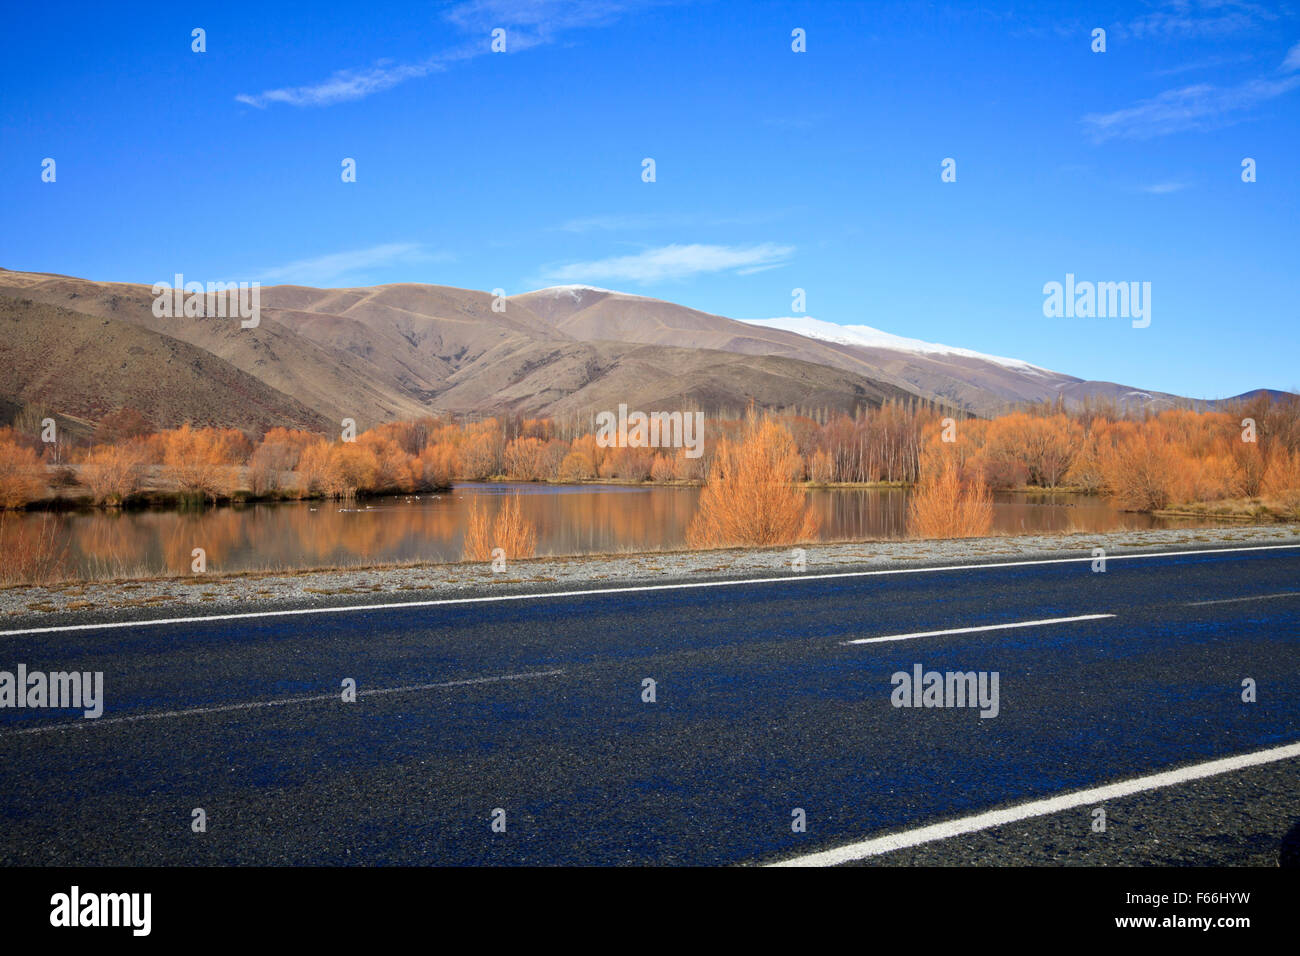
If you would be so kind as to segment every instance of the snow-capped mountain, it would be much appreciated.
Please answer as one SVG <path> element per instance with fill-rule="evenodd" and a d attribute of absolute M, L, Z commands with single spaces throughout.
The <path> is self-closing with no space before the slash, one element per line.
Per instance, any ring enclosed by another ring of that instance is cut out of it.
<path fill-rule="evenodd" d="M 841 344 L 928 354 L 940 354 L 972 358 L 995 363 L 1012 368 L 1050 375 L 1048 370 L 1022 360 L 991 355 L 968 349 L 950 346 L 897 335 L 865 325 L 841 325 L 806 316 L 761 319 L 740 319 L 745 323 L 765 328 L 780 329 L 823 341 Z"/>

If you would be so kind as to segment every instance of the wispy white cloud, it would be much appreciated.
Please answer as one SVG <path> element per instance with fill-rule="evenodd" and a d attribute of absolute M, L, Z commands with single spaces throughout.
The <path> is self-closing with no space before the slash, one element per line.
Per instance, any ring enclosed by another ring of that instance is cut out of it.
<path fill-rule="evenodd" d="M 1279 19 L 1279 13 L 1247 0 L 1169 0 L 1160 7 L 1116 27 L 1117 35 L 1125 38 L 1166 40 L 1222 37 L 1226 35 L 1252 31 L 1273 23 Z"/>
<path fill-rule="evenodd" d="M 698 244 L 674 244 L 646 250 L 636 254 L 568 264 L 544 269 L 542 281 L 569 283 L 595 281 L 618 281 L 642 283 L 682 279 L 701 274 L 734 271 L 738 274 L 748 274 L 784 264 L 794 252 L 793 246 L 765 243 L 749 246 L 733 246 Z"/>
<path fill-rule="evenodd" d="M 1281 69 L 1284 72 L 1289 72 L 1300 71 L 1300 43 L 1296 43 L 1288 52 L 1283 62 Z"/>
<path fill-rule="evenodd" d="M 1300 43 L 1289 51 L 1276 74 L 1250 80 L 1233 86 L 1221 87 L 1210 84 L 1199 84 L 1168 90 L 1120 110 L 1083 116 L 1082 122 L 1096 142 L 1117 138 L 1144 139 L 1178 132 L 1213 130 L 1245 119 L 1250 110 L 1300 87 Z"/>
<path fill-rule="evenodd" d="M 1166 68 L 1153 71 L 1154 76 L 1171 76 L 1248 62 L 1254 58 L 1254 54 L 1245 53 L 1233 56 L 1216 55 Z"/>
<path fill-rule="evenodd" d="M 363 249 L 327 254 L 312 258 L 302 259 L 267 269 L 257 276 L 257 281 L 264 283 L 296 284 L 320 286 L 336 286 L 353 281 L 364 280 L 366 270 L 399 265 L 449 261 L 453 257 L 442 253 L 429 253 L 420 243 L 388 243 Z"/>
<path fill-rule="evenodd" d="M 1162 182 L 1141 187 L 1142 192 L 1159 195 L 1177 192 L 1187 187 L 1187 183 L 1177 182 Z"/>
<path fill-rule="evenodd" d="M 644 6 L 648 0 L 468 0 L 451 8 L 444 16 L 448 21 L 467 31 L 487 31 L 498 26 L 505 27 L 528 28 L 539 34 L 547 34 L 571 28 L 608 25 L 636 6 Z"/>
<path fill-rule="evenodd" d="M 307 85 L 266 90 L 256 94 L 239 94 L 234 98 L 239 102 L 261 109 L 277 103 L 301 107 L 322 106 L 359 99 L 390 88 L 410 79 L 422 77 L 446 68 L 446 64 L 438 57 L 418 64 L 392 65 L 381 63 L 365 70 L 340 70 L 325 80 Z"/>
<path fill-rule="evenodd" d="M 365 68 L 339 70 L 324 80 L 236 95 L 236 101 L 259 109 L 278 103 L 300 107 L 320 107 L 360 99 L 406 82 L 446 70 L 449 66 L 490 52 L 491 31 L 499 27 L 507 30 L 506 53 L 515 53 L 554 41 L 565 30 L 606 25 L 632 9 L 656 0 L 469 0 L 449 8 L 443 18 L 466 33 L 479 36 L 417 62 L 401 64 L 385 59 Z"/>

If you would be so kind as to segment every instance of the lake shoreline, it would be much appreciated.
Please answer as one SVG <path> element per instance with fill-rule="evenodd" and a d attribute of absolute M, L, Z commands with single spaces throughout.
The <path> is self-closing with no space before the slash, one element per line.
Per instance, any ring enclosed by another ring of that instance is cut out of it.
<path fill-rule="evenodd" d="M 12 585 L 0 590 L 0 610 L 5 630 L 25 625 L 48 626 L 188 614 L 213 614 L 545 592 L 579 588 L 634 587 L 658 584 L 792 575 L 793 547 L 650 551 L 574 556 L 547 556 L 508 562 L 505 572 L 495 572 L 484 562 L 390 564 L 316 570 L 219 572 L 42 585 Z M 1300 526 L 1271 524 L 1225 528 L 1162 529 L 1015 535 L 945 540 L 892 539 L 803 544 L 807 574 L 939 564 L 1047 559 L 1055 557 L 1091 558 L 1093 548 L 1104 548 L 1108 556 L 1151 550 L 1279 545 L 1300 547 Z"/>

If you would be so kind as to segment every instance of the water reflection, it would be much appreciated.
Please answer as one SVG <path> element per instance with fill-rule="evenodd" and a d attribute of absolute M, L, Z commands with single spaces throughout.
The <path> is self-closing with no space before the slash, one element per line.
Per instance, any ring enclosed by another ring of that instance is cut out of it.
<path fill-rule="evenodd" d="M 583 554 L 681 548 L 699 495 L 699 488 L 651 486 L 490 484 L 460 486 L 444 494 L 388 498 L 348 505 L 332 502 L 291 502 L 191 511 L 93 512 L 21 516 L 23 522 L 54 521 L 60 550 L 66 545 L 69 566 L 82 576 L 105 577 L 145 572 L 189 573 L 192 549 L 205 548 L 209 570 L 285 569 L 387 562 L 459 560 L 466 514 L 471 498 L 478 498 L 492 514 L 505 494 L 520 493 L 523 513 L 538 526 L 538 554 Z M 996 495 L 993 532 L 1104 531 L 1171 526 L 1171 521 L 1118 511 L 1103 499 L 1044 493 Z M 809 501 L 821 513 L 823 540 L 893 538 L 905 536 L 907 491 L 901 489 L 827 489 L 811 492 Z"/>

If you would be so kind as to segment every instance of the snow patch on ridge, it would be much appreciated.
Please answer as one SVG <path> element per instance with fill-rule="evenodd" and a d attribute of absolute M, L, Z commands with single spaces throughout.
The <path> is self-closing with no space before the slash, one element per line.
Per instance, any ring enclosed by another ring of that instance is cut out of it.
<path fill-rule="evenodd" d="M 544 293 L 551 293 L 556 297 L 563 293 L 567 293 L 576 297 L 580 292 L 588 291 L 618 295 L 626 295 L 618 291 L 582 284 L 573 284 L 571 285 L 561 285 L 544 288 L 525 293 L 529 295 Z"/>
<path fill-rule="evenodd" d="M 760 327 L 777 329 L 832 343 L 926 354 L 949 355 L 978 359 L 1018 370 L 1050 375 L 1049 370 L 1018 359 L 990 355 L 972 350 L 944 345 L 896 335 L 866 325 L 841 325 L 809 317 L 801 316 L 763 319 L 741 319 L 744 323 Z"/>

